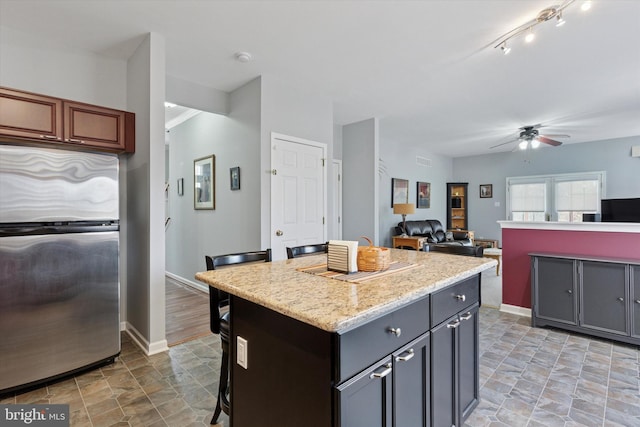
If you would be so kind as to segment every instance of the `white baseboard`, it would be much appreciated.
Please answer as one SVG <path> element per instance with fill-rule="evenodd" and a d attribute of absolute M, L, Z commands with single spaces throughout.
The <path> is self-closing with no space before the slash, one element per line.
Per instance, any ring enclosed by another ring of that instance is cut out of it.
<path fill-rule="evenodd" d="M 203 283 L 192 281 L 182 277 L 169 272 L 165 272 L 165 276 L 179 283 L 184 285 L 189 286 L 200 291 L 207 293 L 209 292 L 209 287 Z"/>
<path fill-rule="evenodd" d="M 144 338 L 144 336 L 132 325 L 127 322 L 125 331 L 131 338 L 145 353 L 148 356 L 163 352 L 168 350 L 168 344 L 166 339 L 161 340 L 151 343 Z"/>
<path fill-rule="evenodd" d="M 531 309 L 507 304 L 501 304 L 500 309 L 501 312 L 503 312 L 517 315 L 531 318 Z"/>

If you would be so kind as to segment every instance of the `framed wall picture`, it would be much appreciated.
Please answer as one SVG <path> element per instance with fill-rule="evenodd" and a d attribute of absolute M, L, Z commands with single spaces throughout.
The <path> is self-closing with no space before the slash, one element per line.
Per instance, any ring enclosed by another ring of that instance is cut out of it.
<path fill-rule="evenodd" d="M 179 196 L 183 196 L 184 194 L 184 180 L 183 178 L 179 178 L 177 181 L 177 193 Z"/>
<path fill-rule="evenodd" d="M 230 187 L 231 191 L 240 190 L 240 167 L 233 167 L 231 168 L 230 169 Z"/>
<path fill-rule="evenodd" d="M 409 181 L 404 179 L 392 178 L 392 193 L 391 208 L 397 203 L 401 203 L 405 204 L 408 203 L 408 185 Z"/>
<path fill-rule="evenodd" d="M 194 160 L 194 209 L 215 209 L 215 155 L 211 155 L 209 156 Z"/>
<path fill-rule="evenodd" d="M 492 184 L 483 184 L 479 186 L 480 190 L 480 198 L 492 198 Z"/>
<path fill-rule="evenodd" d="M 417 182 L 416 205 L 416 207 L 420 209 L 425 208 L 430 208 L 430 183 L 424 182 Z"/>

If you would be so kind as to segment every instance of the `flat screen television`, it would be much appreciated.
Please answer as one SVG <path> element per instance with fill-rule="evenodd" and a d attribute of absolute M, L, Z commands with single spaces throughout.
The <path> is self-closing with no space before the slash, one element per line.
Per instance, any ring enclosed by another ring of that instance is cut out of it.
<path fill-rule="evenodd" d="M 627 198 L 625 199 L 605 199 L 601 200 L 601 222 L 640 222 L 640 198 Z"/>

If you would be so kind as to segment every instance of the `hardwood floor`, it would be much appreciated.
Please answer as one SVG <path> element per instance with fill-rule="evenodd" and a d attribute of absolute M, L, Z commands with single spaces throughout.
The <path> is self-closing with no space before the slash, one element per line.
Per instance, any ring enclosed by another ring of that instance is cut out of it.
<path fill-rule="evenodd" d="M 173 346 L 211 334 L 209 327 L 209 299 L 206 293 L 181 284 L 167 277 L 165 290 L 166 306 L 166 338 L 169 346 Z"/>

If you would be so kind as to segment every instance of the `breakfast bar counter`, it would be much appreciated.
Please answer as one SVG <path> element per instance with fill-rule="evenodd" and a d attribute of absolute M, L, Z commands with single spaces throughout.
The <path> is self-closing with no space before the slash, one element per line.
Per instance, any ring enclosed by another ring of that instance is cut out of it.
<path fill-rule="evenodd" d="M 336 279 L 313 274 L 326 260 L 326 254 L 265 263 L 258 263 L 198 273 L 195 278 L 230 294 L 231 332 L 231 426 L 236 427 L 264 426 L 371 427 L 387 425 L 418 426 L 461 425 L 478 403 L 478 309 L 480 302 L 480 273 L 497 265 L 496 260 L 435 253 L 391 249 L 391 268 L 385 272 L 369 275 L 357 273 Z M 237 339 L 245 340 L 244 354 L 238 354 Z"/>
<path fill-rule="evenodd" d="M 261 262 L 244 266 L 197 273 L 195 278 L 213 287 L 326 331 L 341 332 L 422 297 L 442 288 L 497 265 L 496 261 L 480 258 L 447 255 L 440 253 L 390 249 L 392 261 L 415 265 L 414 268 L 357 283 L 329 279 L 298 271 L 302 268 L 326 262 L 326 255 L 310 256 L 268 263 Z"/>

